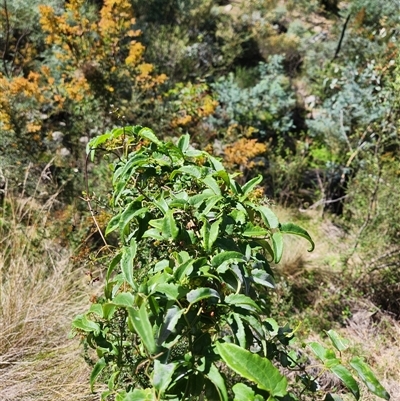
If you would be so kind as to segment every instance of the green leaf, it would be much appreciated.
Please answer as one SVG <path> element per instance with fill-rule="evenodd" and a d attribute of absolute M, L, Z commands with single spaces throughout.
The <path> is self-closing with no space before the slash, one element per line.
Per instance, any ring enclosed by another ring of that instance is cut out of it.
<path fill-rule="evenodd" d="M 171 383 L 172 377 L 175 371 L 178 366 L 177 362 L 166 364 L 161 363 L 157 358 L 154 362 L 154 369 L 152 375 L 152 383 L 158 394 L 160 398 L 164 395 L 164 393 Z"/>
<path fill-rule="evenodd" d="M 160 230 L 154 229 L 155 228 L 145 231 L 144 235 L 143 233 L 143 238 L 151 238 L 156 240 L 160 240 L 160 241 L 164 240 L 164 237 L 160 235 Z"/>
<path fill-rule="evenodd" d="M 220 295 L 219 294 L 216 290 L 206 287 L 202 287 L 190 291 L 186 296 L 187 299 L 190 304 L 193 304 L 200 301 L 200 300 L 208 298 L 216 298 L 220 299 Z"/>
<path fill-rule="evenodd" d="M 90 376 L 90 384 L 91 392 L 93 392 L 94 386 L 95 383 L 97 378 L 105 367 L 106 365 L 106 363 L 104 357 L 103 357 L 99 359 L 93 368 L 91 373 Z"/>
<path fill-rule="evenodd" d="M 245 200 L 254 188 L 261 182 L 263 178 L 262 175 L 258 175 L 258 176 L 252 179 L 245 184 L 242 188 L 243 195 L 238 199 L 241 201 L 241 202 Z"/>
<path fill-rule="evenodd" d="M 219 369 L 213 364 L 211 364 L 210 369 L 207 375 L 206 375 L 209 380 L 213 383 L 217 390 L 221 401 L 228 401 L 228 395 L 224 379 L 220 373 Z"/>
<path fill-rule="evenodd" d="M 86 315 L 77 315 L 73 321 L 72 326 L 77 329 L 82 330 L 86 332 L 93 332 L 97 336 L 100 332 L 100 328 L 99 324 L 93 321 L 88 319 Z"/>
<path fill-rule="evenodd" d="M 351 367 L 355 370 L 360 378 L 365 384 L 372 393 L 384 399 L 389 400 L 391 395 L 387 392 L 377 379 L 370 368 L 361 358 L 357 357 L 353 357 L 350 362 Z"/>
<path fill-rule="evenodd" d="M 121 215 L 119 222 L 119 229 L 121 233 L 123 233 L 130 222 L 134 217 L 144 215 L 148 210 L 148 208 L 141 208 L 137 209 L 135 208 L 135 204 L 133 201 L 124 211 Z"/>
<path fill-rule="evenodd" d="M 274 255 L 274 261 L 275 263 L 279 263 L 282 257 L 283 251 L 283 237 L 281 233 L 279 232 L 274 232 L 272 236 L 272 240 Z"/>
<path fill-rule="evenodd" d="M 217 195 L 207 198 L 207 203 L 206 201 L 204 212 L 203 210 L 202 214 L 207 215 L 215 206 L 220 200 L 224 199 L 223 197 L 219 195 Z"/>
<path fill-rule="evenodd" d="M 154 401 L 157 399 L 155 394 L 154 393 L 153 389 L 148 388 L 146 389 L 141 389 L 135 388 L 134 390 L 127 393 L 126 392 L 122 392 L 117 395 L 115 400 L 118 401 Z"/>
<path fill-rule="evenodd" d="M 351 374 L 349 370 L 339 363 L 338 365 L 331 367 L 330 369 L 344 384 L 351 392 L 357 400 L 359 399 L 360 395 L 359 388 L 357 383 Z"/>
<path fill-rule="evenodd" d="M 183 309 L 179 309 L 179 306 L 174 305 L 168 309 L 164 317 L 163 322 L 160 328 L 159 335 L 156 343 L 160 346 L 167 340 L 170 334 L 175 332 L 175 328 L 178 322 L 182 315 L 186 311 Z"/>
<path fill-rule="evenodd" d="M 310 242 L 311 246 L 311 247 L 308 251 L 310 252 L 314 250 L 315 246 L 315 244 L 310 236 L 307 231 L 293 223 L 283 223 L 285 224 L 281 224 L 279 228 L 282 233 L 296 235 L 302 237 L 306 239 Z"/>
<path fill-rule="evenodd" d="M 335 394 L 327 394 L 325 398 L 324 397 L 324 401 L 343 401 L 343 399 L 339 396 Z"/>
<path fill-rule="evenodd" d="M 190 259 L 191 260 L 186 260 L 185 262 L 178 266 L 174 270 L 174 276 L 177 281 L 179 281 L 183 279 L 181 278 L 188 276 L 186 275 L 190 275 L 193 270 L 193 266 L 194 260 Z"/>
<path fill-rule="evenodd" d="M 211 261 L 212 266 L 216 268 L 225 263 L 243 262 L 245 259 L 244 255 L 241 253 L 233 251 L 226 251 L 220 253 L 213 257 Z"/>
<path fill-rule="evenodd" d="M 325 333 L 329 336 L 329 337 L 331 341 L 337 350 L 341 352 L 342 351 L 346 350 L 349 346 L 350 343 L 349 340 L 343 338 L 337 333 L 333 330 L 330 330 Z"/>
<path fill-rule="evenodd" d="M 89 312 L 93 313 L 97 315 L 102 318 L 103 318 L 103 309 L 101 304 L 95 303 L 90 305 Z"/>
<path fill-rule="evenodd" d="M 263 270 L 259 269 L 253 269 L 251 272 L 251 277 L 254 282 L 263 286 L 271 288 L 275 288 L 275 283 L 273 277 L 268 273 Z"/>
<path fill-rule="evenodd" d="M 232 315 L 235 322 L 236 322 L 237 328 L 235 334 L 241 348 L 246 348 L 247 343 L 246 339 L 246 335 L 244 325 L 240 314 L 236 313 L 233 313 Z"/>
<path fill-rule="evenodd" d="M 255 237 L 265 237 L 268 233 L 269 235 L 269 231 L 263 228 L 258 226 L 254 226 L 252 223 L 248 223 L 245 228 L 244 232 L 242 234 L 243 236 L 248 237 L 254 238 Z"/>
<path fill-rule="evenodd" d="M 253 390 L 249 387 L 246 385 L 242 383 L 236 383 L 232 388 L 232 389 L 234 393 L 234 401 L 245 401 L 243 400 L 250 401 L 254 401 L 255 394 Z"/>
<path fill-rule="evenodd" d="M 222 221 L 222 217 L 211 224 L 209 236 L 209 240 L 208 247 L 210 251 L 212 248 L 212 247 L 217 239 L 219 234 L 219 228 Z"/>
<path fill-rule="evenodd" d="M 122 257 L 122 251 L 115 256 L 114 257 L 110 263 L 106 274 L 106 281 L 109 281 L 110 277 L 112 273 L 120 262 Z"/>
<path fill-rule="evenodd" d="M 119 223 L 121 216 L 121 214 L 117 214 L 111 218 L 106 228 L 105 234 L 106 236 L 110 233 L 114 231 L 119 227 Z"/>
<path fill-rule="evenodd" d="M 141 339 L 143 344 L 150 354 L 154 354 L 157 349 L 152 328 L 149 317 L 146 307 L 147 302 L 144 302 L 141 306 L 139 310 L 132 308 L 128 308 L 129 319 L 135 331 Z"/>
<path fill-rule="evenodd" d="M 216 158 L 211 155 L 208 154 L 207 157 L 210 161 L 213 167 L 217 172 L 221 171 L 225 171 L 225 169 L 222 163 Z"/>
<path fill-rule="evenodd" d="M 176 300 L 180 298 L 184 295 L 186 290 L 183 287 L 176 284 L 170 283 L 161 283 L 155 286 L 153 291 L 156 292 L 161 293 L 167 296 L 167 298 L 172 300 Z"/>
<path fill-rule="evenodd" d="M 217 182 L 214 178 L 209 175 L 210 176 L 207 176 L 201 181 L 208 186 L 216 195 L 221 195 L 221 191 L 219 186 Z"/>
<path fill-rule="evenodd" d="M 152 130 L 146 127 L 145 127 L 141 129 L 138 134 L 143 138 L 147 139 L 152 142 L 158 145 L 162 145 L 162 143 L 156 136 Z"/>
<path fill-rule="evenodd" d="M 224 302 L 230 305 L 240 307 L 247 310 L 256 311 L 261 312 L 261 310 L 257 303 L 249 297 L 243 294 L 231 294 L 227 296 L 226 296 L 224 300 Z"/>
<path fill-rule="evenodd" d="M 327 349 L 320 344 L 315 342 L 310 342 L 308 345 L 314 353 L 324 364 L 329 361 L 338 361 L 338 360 L 334 351 L 330 349 Z"/>
<path fill-rule="evenodd" d="M 190 137 L 189 134 L 185 134 L 180 137 L 177 143 L 177 145 L 184 154 L 188 150 L 189 146 Z"/>
<path fill-rule="evenodd" d="M 216 347 L 219 354 L 226 364 L 233 370 L 244 378 L 256 383 L 259 388 L 268 391 L 273 396 L 285 396 L 287 393 L 287 380 L 269 360 L 252 353 L 234 344 L 228 343 L 217 343 Z"/>
<path fill-rule="evenodd" d="M 134 301 L 134 297 L 131 293 L 125 292 L 121 292 L 123 293 L 118 293 L 112 301 L 113 304 L 117 306 L 127 307 L 131 307 L 134 305 L 135 299 Z"/>
<path fill-rule="evenodd" d="M 257 206 L 256 210 L 260 211 L 261 217 L 262 219 L 267 226 L 271 228 L 278 228 L 279 224 L 279 221 L 277 217 L 272 211 L 271 209 L 265 206 L 259 205 L 261 206 Z"/>
<path fill-rule="evenodd" d="M 134 238 L 132 238 L 129 247 L 123 247 L 121 262 L 121 268 L 124 279 L 133 289 L 137 289 L 137 285 L 134 281 L 133 272 L 134 266 L 133 268 L 133 263 L 136 256 L 137 248 L 137 244 Z"/>
<path fill-rule="evenodd" d="M 179 229 L 174 218 L 174 216 L 172 210 L 168 210 L 163 220 L 162 231 L 162 236 L 166 239 L 170 240 L 174 240 L 178 237 L 179 233 Z"/>
<path fill-rule="evenodd" d="M 170 180 L 173 180 L 176 175 L 180 173 L 189 175 L 197 179 L 200 179 L 202 175 L 202 168 L 198 166 L 188 165 L 184 166 L 183 166 L 178 169 L 174 170 L 170 175 Z"/>

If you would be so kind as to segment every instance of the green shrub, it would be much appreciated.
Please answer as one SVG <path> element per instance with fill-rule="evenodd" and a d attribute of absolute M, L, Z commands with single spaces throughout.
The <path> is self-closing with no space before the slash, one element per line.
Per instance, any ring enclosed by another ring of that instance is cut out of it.
<path fill-rule="evenodd" d="M 283 254 L 283 234 L 295 234 L 308 240 L 314 249 L 314 243 L 305 230 L 291 223 L 281 224 L 266 202 L 255 189 L 262 179 L 259 175 L 241 187 L 216 158 L 190 146 L 188 134 L 180 137 L 176 144 L 160 141 L 150 129 L 137 126 L 115 129 L 89 142 L 88 151 L 93 158 L 96 149 L 109 149 L 108 156 L 113 155 L 113 190 L 110 203 L 114 213 L 106 229 L 106 234 L 117 231 L 121 240 L 107 269 L 103 296 L 96 299 L 86 314 L 77 316 L 73 323 L 74 333 L 81 335 L 86 345 L 97 351 L 90 380 L 92 388 L 97 380 L 104 380 L 108 386 L 101 399 L 111 398 L 118 401 L 141 400 L 192 400 L 196 399 L 223 400 L 298 400 L 307 392 L 317 392 L 317 378 L 308 372 L 295 348 L 291 344 L 295 331 L 286 325 L 282 327 L 270 316 L 270 292 L 274 286 L 273 274 L 269 265 L 270 261 L 279 262 Z M 324 367 L 338 376 L 353 395 L 359 400 L 358 385 L 335 351 L 310 342 L 309 346 Z M 352 358 L 348 364 L 374 393 L 385 399 L 390 398 L 361 358 Z M 334 332 L 327 332 L 334 346 L 341 353 L 349 345 Z"/>
<path fill-rule="evenodd" d="M 261 135 L 272 134 L 277 135 L 288 132 L 294 127 L 291 112 L 295 104 L 295 98 L 288 79 L 284 74 L 282 64 L 283 60 L 283 56 L 273 56 L 269 58 L 268 63 L 260 63 L 257 71 L 259 78 L 255 85 L 250 87 L 245 88 L 241 87 L 232 73 L 225 77 L 220 78 L 215 84 L 211 85 L 216 94 L 216 99 L 220 104 L 216 111 L 215 115 L 211 120 L 216 126 L 225 126 L 235 124 L 240 124 L 246 126 L 252 126 L 259 129 Z"/>

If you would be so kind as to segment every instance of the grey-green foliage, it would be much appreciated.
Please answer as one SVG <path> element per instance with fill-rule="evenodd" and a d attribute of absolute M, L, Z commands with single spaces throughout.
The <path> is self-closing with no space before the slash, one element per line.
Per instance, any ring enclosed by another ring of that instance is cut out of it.
<path fill-rule="evenodd" d="M 391 110 L 392 94 L 382 85 L 380 76 L 377 72 L 373 60 L 364 69 L 355 63 L 344 66 L 337 65 L 332 76 L 324 80 L 325 98 L 319 108 L 314 111 L 315 118 L 307 120 L 310 135 L 321 139 L 329 147 L 352 150 L 361 145 L 360 138 L 370 124 L 378 122 L 383 125 L 387 125 L 385 118 Z M 374 134 L 372 130 L 368 137 Z"/>
<path fill-rule="evenodd" d="M 211 120 L 214 124 L 222 126 L 237 123 L 255 127 L 259 129 L 261 134 L 289 132 L 294 126 L 291 111 L 295 104 L 295 97 L 289 81 L 283 70 L 283 56 L 275 55 L 268 59 L 268 63 L 260 63 L 257 69 L 259 78 L 254 86 L 244 88 L 239 85 L 233 73 L 219 79 L 212 87 L 216 94 L 219 105 L 217 109 L 216 114 Z"/>
<path fill-rule="evenodd" d="M 363 18 L 363 24 L 367 25 L 372 28 L 378 28 L 386 18 L 386 25 L 389 21 L 389 24 L 398 24 L 400 20 L 399 18 L 400 6 L 400 0 L 389 0 L 385 1 L 377 0 L 354 0 L 350 2 L 349 9 L 353 14 L 360 12 L 364 13 Z"/>

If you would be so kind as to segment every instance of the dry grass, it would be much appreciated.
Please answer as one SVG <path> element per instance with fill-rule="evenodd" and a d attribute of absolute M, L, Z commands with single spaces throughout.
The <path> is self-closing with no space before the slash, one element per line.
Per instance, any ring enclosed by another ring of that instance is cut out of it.
<path fill-rule="evenodd" d="M 63 248 L 51 239 L 46 239 L 51 222 L 50 217 L 51 202 L 42 207 L 31 199 L 8 199 L 4 201 L 0 216 L 0 392 L 2 401 L 47 400 L 86 400 L 93 399 L 88 390 L 88 379 L 89 370 L 82 358 L 78 342 L 67 339 L 72 318 L 87 304 L 81 282 L 82 273 L 73 269 L 70 259 L 70 251 Z"/>

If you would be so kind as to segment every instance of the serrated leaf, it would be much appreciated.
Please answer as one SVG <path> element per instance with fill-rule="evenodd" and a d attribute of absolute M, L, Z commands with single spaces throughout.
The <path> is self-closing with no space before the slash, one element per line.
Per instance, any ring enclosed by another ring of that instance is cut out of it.
<path fill-rule="evenodd" d="M 106 281 L 109 281 L 111 275 L 120 262 L 122 257 L 122 251 L 115 256 L 114 257 L 110 263 L 106 274 Z"/>
<path fill-rule="evenodd" d="M 143 138 L 147 139 L 152 142 L 158 145 L 162 145 L 162 143 L 156 136 L 152 130 L 146 127 L 145 127 L 141 129 L 138 134 Z"/>
<path fill-rule="evenodd" d="M 279 224 L 279 221 L 277 217 L 272 211 L 271 209 L 265 206 L 261 205 L 256 208 L 260 213 L 262 219 L 267 226 L 271 228 L 278 228 Z"/>
<path fill-rule="evenodd" d="M 217 182 L 214 178 L 210 176 L 206 176 L 202 181 L 205 185 L 213 191 L 215 195 L 221 195 L 221 191 L 219 186 Z"/>
<path fill-rule="evenodd" d="M 168 309 L 166 313 L 162 324 L 160 330 L 157 342 L 160 347 L 168 338 L 170 334 L 174 332 L 177 324 L 182 315 L 186 311 L 183 309 L 179 309 L 179 306 L 174 305 Z"/>
<path fill-rule="evenodd" d="M 307 251 L 312 252 L 315 248 L 315 244 L 310 236 L 307 231 L 293 223 L 283 223 L 285 224 L 281 224 L 279 228 L 282 233 L 296 235 L 302 237 L 306 239 L 310 242 L 311 246 L 311 248 Z"/>
<path fill-rule="evenodd" d="M 342 351 L 346 350 L 349 347 L 350 341 L 341 337 L 340 335 L 333 330 L 330 330 L 325 333 L 329 336 L 329 337 L 331 341 L 337 350 L 341 352 Z"/>
<path fill-rule="evenodd" d="M 242 234 L 243 236 L 252 238 L 259 237 L 265 237 L 268 233 L 269 235 L 269 231 L 259 226 L 255 226 L 251 223 L 248 223 L 245 228 L 245 229 Z"/>
<path fill-rule="evenodd" d="M 186 135 L 182 135 L 178 140 L 177 145 L 184 154 L 187 150 L 188 150 L 190 138 L 189 134 L 184 134 Z"/>
<path fill-rule="evenodd" d="M 74 319 L 72 323 L 72 326 L 77 329 L 82 330 L 86 332 L 93 332 L 97 336 L 100 332 L 100 328 L 99 324 L 93 321 L 88 319 L 86 315 L 77 315 Z"/>
<path fill-rule="evenodd" d="M 170 240 L 174 240 L 178 237 L 179 233 L 179 229 L 176 223 L 172 210 L 168 210 L 165 215 L 163 220 L 162 231 L 162 236 L 166 239 Z"/>
<path fill-rule="evenodd" d="M 99 359 L 93 368 L 90 375 L 90 384 L 91 392 L 93 392 L 94 386 L 95 383 L 97 378 L 105 367 L 106 365 L 106 363 L 104 357 Z"/>
<path fill-rule="evenodd" d="M 139 216 L 144 214 L 149 210 L 146 207 L 137 209 L 135 208 L 135 204 L 132 202 L 124 211 L 121 215 L 120 217 L 119 224 L 119 229 L 122 234 L 126 228 L 134 217 Z"/>
<path fill-rule="evenodd" d="M 167 296 L 167 298 L 172 300 L 176 300 L 180 298 L 185 295 L 185 291 L 184 287 L 171 283 L 160 283 L 154 287 L 154 291 L 161 293 Z"/>
<path fill-rule="evenodd" d="M 324 401 L 343 401 L 343 399 L 339 396 L 336 394 L 327 394 L 325 398 L 324 397 Z"/>
<path fill-rule="evenodd" d="M 218 368 L 212 363 L 210 367 L 210 369 L 206 376 L 213 383 L 216 388 L 219 395 L 221 401 L 228 401 L 228 395 L 224 379 L 220 373 Z"/>
<path fill-rule="evenodd" d="M 219 228 L 222 220 L 221 218 L 212 223 L 211 225 L 208 238 L 208 247 L 207 245 L 208 250 L 211 250 L 215 242 L 218 237 L 219 233 Z"/>
<path fill-rule="evenodd" d="M 257 303 L 249 297 L 243 294 L 231 294 L 227 296 L 226 296 L 224 300 L 225 303 L 245 309 L 253 311 L 257 311 L 261 312 L 261 310 Z"/>
<path fill-rule="evenodd" d="M 357 373 L 360 378 L 365 384 L 372 393 L 384 399 L 388 400 L 390 399 L 390 395 L 380 383 L 377 379 L 374 374 L 370 368 L 361 358 L 357 357 L 353 357 L 350 361 L 351 366 Z"/>
<path fill-rule="evenodd" d="M 309 346 L 317 357 L 329 368 L 330 368 L 339 364 L 339 360 L 336 357 L 336 355 L 334 351 L 330 349 L 327 349 L 320 344 L 315 342 L 312 342 L 308 344 Z"/>
<path fill-rule="evenodd" d="M 205 205 L 205 209 L 202 212 L 203 215 L 207 215 L 215 206 L 219 201 L 223 199 L 223 197 L 219 195 L 214 195 L 216 196 L 208 197 Z"/>
<path fill-rule="evenodd" d="M 183 166 L 178 169 L 174 170 L 170 175 L 170 179 L 172 180 L 177 174 L 186 174 L 191 176 L 197 179 L 200 179 L 202 175 L 202 170 L 199 166 L 188 165 L 184 166 Z"/>
<path fill-rule="evenodd" d="M 190 291 L 186 296 L 188 302 L 192 304 L 198 302 L 203 299 L 211 298 L 215 298 L 220 299 L 220 295 L 219 294 L 216 290 L 206 287 L 202 287 Z"/>
<path fill-rule="evenodd" d="M 283 237 L 281 233 L 282 232 L 274 232 L 272 236 L 272 240 L 274 256 L 274 261 L 275 263 L 279 263 L 282 257 L 283 251 Z"/>
<path fill-rule="evenodd" d="M 179 281 L 183 279 L 181 278 L 188 276 L 186 275 L 190 275 L 193 270 L 193 266 L 194 260 L 190 259 L 191 260 L 186 260 L 185 262 L 178 266 L 174 270 L 174 276 L 177 281 Z"/>
<path fill-rule="evenodd" d="M 114 231 L 119 227 L 119 223 L 121 216 L 121 214 L 117 214 L 111 218 L 106 228 L 105 234 L 106 236 L 110 233 Z"/>
<path fill-rule="evenodd" d="M 232 388 L 232 389 L 234 393 L 234 401 L 245 401 L 243 400 L 250 401 L 254 401 L 255 394 L 253 390 L 249 387 L 246 385 L 242 383 L 236 383 Z"/>
<path fill-rule="evenodd" d="M 351 374 L 349 370 L 342 365 L 338 364 L 330 368 L 330 369 L 344 384 L 351 392 L 357 400 L 359 399 L 360 395 L 359 388 L 357 383 Z"/>
<path fill-rule="evenodd" d="M 271 288 L 275 288 L 275 283 L 273 277 L 268 273 L 263 270 L 259 269 L 253 269 L 251 272 L 251 277 L 254 282 L 263 286 Z"/>
<path fill-rule="evenodd" d="M 287 380 L 269 360 L 252 353 L 234 344 L 228 343 L 217 343 L 216 347 L 219 354 L 226 364 L 233 370 L 244 378 L 256 383 L 259 388 L 268 391 L 273 396 L 285 396 L 287 393 Z"/>
<path fill-rule="evenodd" d="M 226 251 L 220 253 L 213 257 L 211 261 L 211 265 L 216 268 L 225 263 L 241 262 L 245 260 L 245 258 L 243 254 L 238 252 L 232 251 Z"/>
<path fill-rule="evenodd" d="M 218 159 L 211 155 L 207 155 L 207 157 L 210 161 L 214 169 L 219 172 L 220 171 L 225 171 L 225 169 L 223 165 Z"/>
<path fill-rule="evenodd" d="M 146 389 L 140 389 L 136 388 L 132 391 L 126 392 L 122 392 L 118 393 L 115 400 L 118 401 L 153 401 L 157 399 L 153 389 L 148 388 Z"/>
<path fill-rule="evenodd" d="M 129 319 L 131 324 L 135 331 L 139 336 L 142 342 L 147 350 L 150 354 L 154 354 L 157 349 L 152 328 L 146 306 L 147 303 L 143 303 L 139 309 L 128 308 Z"/>
<path fill-rule="evenodd" d="M 165 390 L 169 387 L 173 375 L 178 365 L 177 362 L 166 364 L 161 363 L 157 358 L 154 362 L 154 369 L 152 375 L 152 383 L 158 394 L 161 399 L 164 394 Z"/>
<path fill-rule="evenodd" d="M 137 289 L 137 285 L 134 281 L 133 270 L 134 268 L 133 263 L 136 256 L 137 248 L 137 244 L 134 238 L 132 238 L 129 247 L 123 247 L 122 255 L 120 263 L 121 267 L 122 274 L 125 280 L 133 289 Z"/>
<path fill-rule="evenodd" d="M 242 186 L 242 190 L 243 194 L 239 199 L 241 202 L 245 200 L 254 188 L 261 182 L 263 178 L 262 175 L 257 175 L 259 176 L 255 177 Z"/>
<path fill-rule="evenodd" d="M 164 240 L 164 237 L 160 234 L 160 230 L 153 228 L 152 229 L 148 229 L 148 230 L 144 232 L 143 237 L 144 238 L 151 238 L 157 240 Z M 150 225 L 150 222 L 149 223 Z"/>
<path fill-rule="evenodd" d="M 134 296 L 130 293 L 126 292 L 122 292 L 122 293 L 117 294 L 113 300 L 112 301 L 113 304 L 117 306 L 128 307 L 132 307 L 134 304 Z"/>
<path fill-rule="evenodd" d="M 246 348 L 247 343 L 246 339 L 246 335 L 244 325 L 240 314 L 236 313 L 233 313 L 232 315 L 237 326 L 237 329 L 235 333 L 237 339 L 241 348 Z"/>

